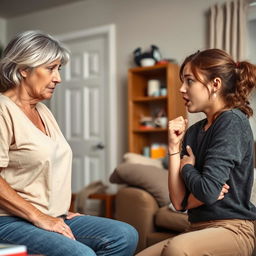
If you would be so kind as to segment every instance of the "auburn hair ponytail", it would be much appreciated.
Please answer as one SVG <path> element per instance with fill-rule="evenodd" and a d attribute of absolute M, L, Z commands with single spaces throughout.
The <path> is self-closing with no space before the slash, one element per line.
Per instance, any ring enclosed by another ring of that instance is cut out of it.
<path fill-rule="evenodd" d="M 223 86 L 220 94 L 223 98 L 226 104 L 225 108 L 237 108 L 242 111 L 249 117 L 253 114 L 253 110 L 250 106 L 249 97 L 252 91 L 256 86 L 256 66 L 246 61 L 236 62 L 233 60 L 231 56 L 224 51 L 219 49 L 208 49 L 203 51 L 199 51 L 187 57 L 181 66 L 180 73 L 181 81 L 182 79 L 183 70 L 186 64 L 190 63 L 191 70 L 194 74 L 195 78 L 206 86 L 206 84 L 212 81 L 217 77 L 221 78 Z"/>
<path fill-rule="evenodd" d="M 241 61 L 243 62 L 237 62 L 235 70 L 236 76 L 237 77 L 236 82 L 235 92 L 231 94 L 227 94 L 226 96 L 228 107 L 233 107 L 241 109 L 245 114 L 249 117 L 253 115 L 253 111 L 251 107 L 248 99 L 252 91 L 256 86 L 256 66 L 246 61 Z"/>

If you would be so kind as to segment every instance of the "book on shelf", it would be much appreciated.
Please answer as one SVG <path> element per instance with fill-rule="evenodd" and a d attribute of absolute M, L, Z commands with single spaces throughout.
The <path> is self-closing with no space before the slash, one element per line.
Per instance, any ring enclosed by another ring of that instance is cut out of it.
<path fill-rule="evenodd" d="M 26 246 L 22 245 L 6 244 L 1 244 L 0 242 L 0 256 L 27 256 L 27 250 Z"/>

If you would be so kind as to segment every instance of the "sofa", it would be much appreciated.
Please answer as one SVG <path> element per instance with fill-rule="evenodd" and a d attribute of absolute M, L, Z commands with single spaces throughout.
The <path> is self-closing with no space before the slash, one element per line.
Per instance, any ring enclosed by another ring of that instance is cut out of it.
<path fill-rule="evenodd" d="M 119 188 L 116 195 L 115 206 L 115 219 L 126 222 L 130 224 L 136 228 L 139 234 L 139 241 L 136 253 L 149 246 L 161 241 L 172 237 L 184 231 L 189 225 L 187 214 L 185 213 L 175 211 L 170 203 L 168 189 L 168 173 L 161 164 L 158 167 L 158 163 L 143 162 L 144 158 L 139 158 L 142 162 L 128 160 L 125 158 L 123 163 L 122 163 L 115 169 L 110 178 L 110 182 L 118 184 L 122 184 Z M 255 188 L 253 190 L 253 195 L 256 195 Z M 251 255 L 256 256 L 256 251 Z"/>
<path fill-rule="evenodd" d="M 144 190 L 140 188 L 132 187 L 124 187 L 118 191 L 116 196 L 115 207 L 115 219 L 126 222 L 130 224 L 135 227 L 139 234 L 139 240 L 138 244 L 137 251 L 138 252 L 149 246 L 168 238 L 176 235 L 183 231 L 187 228 L 189 224 L 185 213 L 180 213 L 170 210 L 167 206 L 159 207 L 155 199 L 151 194 Z"/>
<path fill-rule="evenodd" d="M 139 240 L 137 248 L 136 253 L 144 249 L 145 248 L 163 240 L 170 238 L 182 232 L 188 227 L 189 223 L 187 219 L 187 214 L 178 212 L 172 210 L 167 206 L 159 207 L 155 199 L 151 194 L 146 191 L 142 189 L 128 186 L 120 189 L 117 194 L 115 208 L 116 206 L 115 216 L 117 220 L 123 221 L 128 223 L 135 227 L 139 234 Z M 256 256 L 256 250 L 254 250 L 252 256 Z"/>

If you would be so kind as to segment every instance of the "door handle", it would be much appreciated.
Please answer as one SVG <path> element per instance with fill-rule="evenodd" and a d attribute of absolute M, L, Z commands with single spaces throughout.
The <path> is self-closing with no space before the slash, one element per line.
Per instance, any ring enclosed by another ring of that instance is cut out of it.
<path fill-rule="evenodd" d="M 103 143 L 99 143 L 96 145 L 96 149 L 101 150 L 105 148 L 105 145 Z"/>

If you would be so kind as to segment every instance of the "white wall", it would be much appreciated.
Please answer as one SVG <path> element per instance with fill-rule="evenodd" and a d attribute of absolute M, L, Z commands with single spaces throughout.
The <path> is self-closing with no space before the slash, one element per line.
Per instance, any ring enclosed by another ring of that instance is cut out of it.
<path fill-rule="evenodd" d="M 256 64 L 256 51 L 255 47 L 256 39 L 256 19 L 252 20 L 250 20 L 248 24 L 248 56 L 249 60 Z"/>
<path fill-rule="evenodd" d="M 132 52 L 136 47 L 141 46 L 145 50 L 152 44 L 158 45 L 162 54 L 165 58 L 175 58 L 180 62 L 189 54 L 199 49 L 207 47 L 207 22 L 206 15 L 210 6 L 218 2 L 223 2 L 223 0 L 127 0 L 89 0 L 72 4 L 20 17 L 9 19 L 7 23 L 7 37 L 10 38 L 14 33 L 29 29 L 40 29 L 51 34 L 62 34 L 68 32 L 110 24 L 116 24 L 117 38 L 117 93 L 118 97 L 117 101 L 118 111 L 118 151 L 119 153 L 118 160 L 127 150 L 127 69 L 134 65 L 132 61 Z"/>
<path fill-rule="evenodd" d="M 6 20 L 1 18 L 0 19 L 0 47 L 5 45 L 6 39 Z"/>

